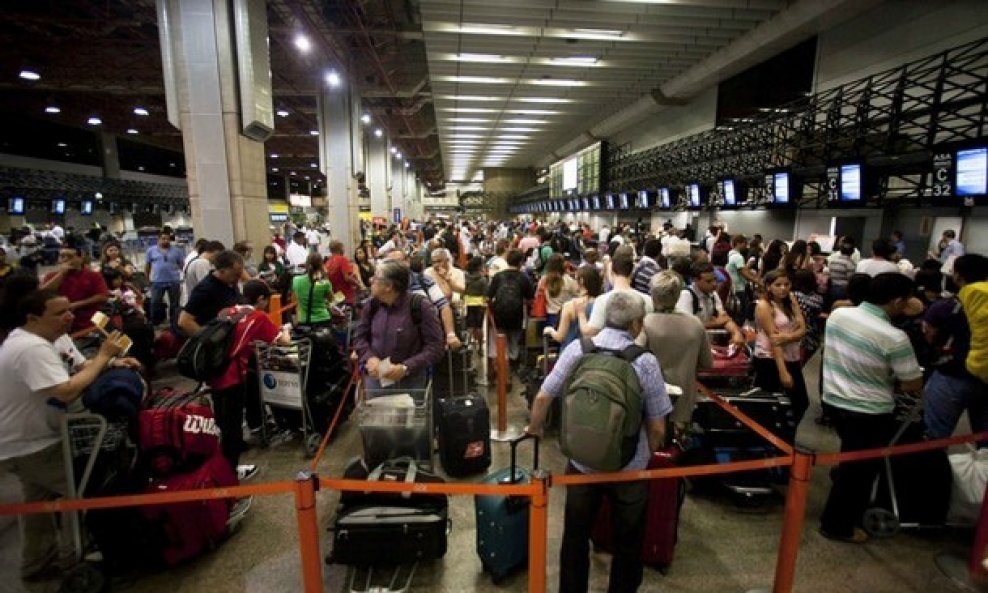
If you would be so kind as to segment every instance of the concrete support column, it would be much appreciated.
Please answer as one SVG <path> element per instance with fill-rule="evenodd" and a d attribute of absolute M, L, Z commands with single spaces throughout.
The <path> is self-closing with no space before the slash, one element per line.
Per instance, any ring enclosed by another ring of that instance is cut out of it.
<path fill-rule="evenodd" d="M 268 131 L 271 91 L 270 78 L 249 76 L 242 64 L 268 64 L 267 45 L 252 42 L 258 38 L 265 40 L 267 35 L 265 6 L 263 0 L 244 0 L 236 4 L 237 15 L 235 20 L 232 3 L 222 0 L 158 0 L 159 30 L 165 73 L 166 96 L 169 102 L 169 120 L 182 130 L 193 224 L 196 234 L 222 241 L 229 247 L 238 240 L 249 240 L 256 246 L 266 245 L 270 239 L 267 205 L 263 139 Z M 252 112 L 245 116 L 241 108 L 249 103 Z M 263 113 L 260 126 L 255 125 L 258 110 Z M 256 140 L 242 134 L 249 128 Z M 245 43 L 249 28 L 251 43 Z"/>
<path fill-rule="evenodd" d="M 388 189 L 388 170 L 391 157 L 388 148 L 388 141 L 385 137 L 378 138 L 371 132 L 366 138 L 368 145 L 368 165 L 367 184 L 370 194 L 371 215 L 377 217 L 383 217 L 390 221 L 392 216 L 391 209 L 391 202 Z"/>
<path fill-rule="evenodd" d="M 105 178 L 116 179 L 120 179 L 120 169 L 119 156 L 116 135 L 105 132 L 100 132 L 99 136 L 101 148 L 101 159 L 103 170 L 103 175 Z"/>
<path fill-rule="evenodd" d="M 317 97 L 317 114 L 320 131 L 319 140 L 320 168 L 327 178 L 327 218 L 334 239 L 342 242 L 347 254 L 351 256 L 360 238 L 358 201 L 359 193 L 357 175 L 363 172 L 363 160 L 362 133 L 359 120 L 359 97 L 346 88 L 326 88 Z"/>
<path fill-rule="evenodd" d="M 392 157 L 390 160 L 392 168 L 391 183 L 392 188 L 391 195 L 391 205 L 392 211 L 399 208 L 402 217 L 409 217 L 408 210 L 407 181 L 407 174 L 408 170 L 404 166 L 404 160 Z"/>

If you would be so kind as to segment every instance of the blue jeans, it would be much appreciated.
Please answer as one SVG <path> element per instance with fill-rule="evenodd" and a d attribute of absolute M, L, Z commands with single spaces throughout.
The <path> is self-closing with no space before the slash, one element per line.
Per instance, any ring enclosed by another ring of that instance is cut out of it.
<path fill-rule="evenodd" d="M 988 431 L 988 387 L 978 379 L 968 376 L 954 376 L 935 371 L 927 381 L 924 392 L 925 400 L 924 416 L 928 435 L 934 439 L 950 437 L 953 433 L 961 414 L 966 410 L 969 416 L 972 432 Z"/>
<path fill-rule="evenodd" d="M 164 297 L 167 293 L 168 303 L 168 319 L 173 328 L 177 327 L 177 321 L 179 310 L 180 286 L 180 282 L 152 282 L 151 289 L 151 305 L 150 320 L 153 325 L 159 325 L 165 318 L 165 310 Z"/>

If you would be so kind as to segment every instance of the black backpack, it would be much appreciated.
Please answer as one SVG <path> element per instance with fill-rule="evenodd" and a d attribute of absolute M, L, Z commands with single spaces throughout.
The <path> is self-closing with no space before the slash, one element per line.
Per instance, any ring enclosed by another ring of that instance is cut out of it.
<path fill-rule="evenodd" d="M 493 299 L 492 310 L 494 320 L 499 328 L 508 329 L 519 329 L 524 319 L 524 297 L 521 284 L 520 272 L 514 273 L 502 272 L 502 278 Z"/>
<path fill-rule="evenodd" d="M 249 313 L 249 308 L 230 315 L 227 311 L 223 311 L 214 319 L 210 321 L 197 333 L 188 339 L 177 354 L 176 361 L 179 373 L 188 378 L 201 382 L 217 378 L 225 371 L 230 361 L 229 352 L 236 324 Z"/>

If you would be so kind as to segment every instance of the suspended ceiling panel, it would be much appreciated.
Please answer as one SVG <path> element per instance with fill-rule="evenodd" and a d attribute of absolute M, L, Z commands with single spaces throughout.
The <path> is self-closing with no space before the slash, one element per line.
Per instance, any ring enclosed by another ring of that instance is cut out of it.
<path fill-rule="evenodd" d="M 470 179 L 483 167 L 528 167 L 548 150 L 572 139 L 600 120 L 624 108 L 668 80 L 684 72 L 787 7 L 786 0 L 668 0 L 661 2 L 634 1 L 522 0 L 420 0 L 421 18 L 445 170 L 450 180 Z"/>

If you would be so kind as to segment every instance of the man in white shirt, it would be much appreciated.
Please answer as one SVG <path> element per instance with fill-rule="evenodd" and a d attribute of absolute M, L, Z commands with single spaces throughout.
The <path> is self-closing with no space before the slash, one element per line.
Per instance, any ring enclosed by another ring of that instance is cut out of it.
<path fill-rule="evenodd" d="M 605 327 L 607 305 L 614 294 L 625 292 L 635 295 L 643 301 L 647 313 L 654 311 L 651 297 L 633 289 L 631 283 L 631 278 L 634 268 L 634 262 L 633 253 L 630 247 L 625 246 L 617 249 L 611 258 L 612 290 L 597 297 L 595 301 L 590 317 L 587 322 L 588 328 L 584 333 L 587 337 L 593 337 Z M 585 309 L 579 309 L 578 314 L 582 316 Z"/>
<path fill-rule="evenodd" d="M 506 239 L 499 239 L 495 246 L 495 256 L 490 259 L 487 263 L 487 265 L 489 276 L 493 276 L 499 272 L 509 268 L 504 256 L 507 252 L 510 245 L 509 241 Z"/>
<path fill-rule="evenodd" d="M 217 254 L 225 250 L 224 245 L 218 241 L 207 241 L 203 246 L 201 252 L 199 253 L 189 261 L 184 270 L 182 293 L 180 300 L 180 304 L 183 308 L 188 301 L 188 297 L 192 292 L 196 285 L 212 272 L 214 268 L 213 261 Z"/>
<path fill-rule="evenodd" d="M 689 315 L 695 315 L 704 325 L 705 329 L 723 329 L 730 333 L 732 344 L 741 345 L 745 344 L 742 332 L 726 311 L 722 302 L 716 291 L 716 277 L 712 264 L 694 267 L 692 284 L 682 291 L 676 306 L 677 312 Z"/>
<path fill-rule="evenodd" d="M 65 232 L 63 228 L 58 224 L 56 223 L 52 225 L 50 230 L 50 234 L 61 243 L 64 243 L 65 236 Z"/>
<path fill-rule="evenodd" d="M 26 295 L 18 304 L 19 327 L 12 332 L 0 348 L 0 452 L 0 472 L 11 472 L 21 480 L 25 502 L 56 500 L 67 492 L 59 421 L 68 404 L 74 402 L 108 365 L 137 368 L 141 365 L 132 358 L 113 360 L 121 351 L 117 344 L 121 334 L 115 331 L 104 341 L 95 357 L 88 362 L 76 348 L 66 333 L 74 318 L 67 299 L 50 290 L 37 290 Z M 21 579 L 29 582 L 58 578 L 60 557 L 58 529 L 51 514 L 30 514 L 23 517 L 24 531 L 22 549 Z"/>
<path fill-rule="evenodd" d="M 608 245 L 608 240 L 610 236 L 610 230 L 606 224 L 603 224 L 598 234 L 599 243 L 603 245 Z"/>
<path fill-rule="evenodd" d="M 301 274 L 305 272 L 305 263 L 310 253 L 306 244 L 306 236 L 304 232 L 296 231 L 293 235 L 293 239 L 286 249 L 286 258 L 288 261 L 288 268 L 291 274 L 296 275 Z"/>
<path fill-rule="evenodd" d="M 862 259 L 856 266 L 855 273 L 864 274 L 874 277 L 883 273 L 900 273 L 899 268 L 891 259 L 896 250 L 887 239 L 881 238 L 875 240 L 872 245 L 872 258 Z"/>
<path fill-rule="evenodd" d="M 320 232 L 313 227 L 305 230 L 306 240 L 309 248 L 312 253 L 318 253 L 321 237 Z"/>

